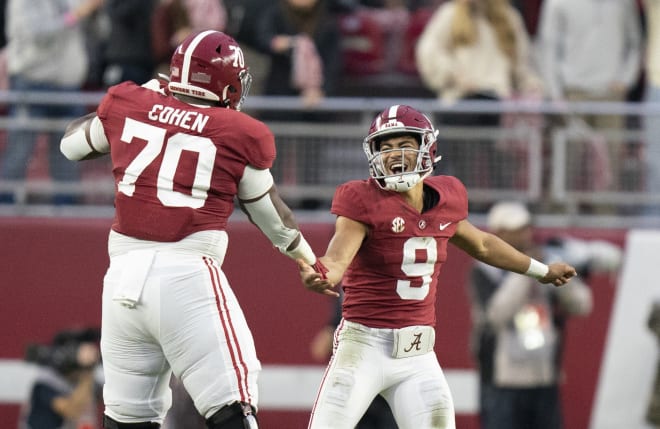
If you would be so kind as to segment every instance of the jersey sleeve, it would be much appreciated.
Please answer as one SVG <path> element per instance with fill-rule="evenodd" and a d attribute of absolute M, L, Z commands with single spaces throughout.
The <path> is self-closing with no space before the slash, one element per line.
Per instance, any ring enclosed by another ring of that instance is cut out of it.
<path fill-rule="evenodd" d="M 108 117 L 108 113 L 110 110 L 113 100 L 113 95 L 108 91 L 103 97 L 96 111 L 97 115 L 100 119 L 104 120 Z"/>
<path fill-rule="evenodd" d="M 262 122 L 252 118 L 245 116 L 247 123 L 245 127 L 246 133 L 245 137 L 248 141 L 245 147 L 245 154 L 248 164 L 258 169 L 264 169 L 271 168 L 276 156 L 276 149 L 274 136 L 270 129 Z"/>
<path fill-rule="evenodd" d="M 339 186 L 334 194 L 330 212 L 338 216 L 343 216 L 356 221 L 366 224 L 370 224 L 370 219 L 368 215 L 369 211 L 365 207 L 365 202 L 364 193 L 360 191 L 366 186 L 366 182 L 352 181 Z"/>
<path fill-rule="evenodd" d="M 102 99 L 96 111 L 98 117 L 102 120 L 107 119 L 111 110 L 113 103 L 118 95 L 125 91 L 128 91 L 128 86 L 137 86 L 131 82 L 123 82 L 123 83 L 110 87 Z"/>
<path fill-rule="evenodd" d="M 451 176 L 437 176 L 442 180 L 441 197 L 445 199 L 448 206 L 455 215 L 458 220 L 462 220 L 468 217 L 468 197 L 467 190 L 463 183 L 458 178 Z"/>

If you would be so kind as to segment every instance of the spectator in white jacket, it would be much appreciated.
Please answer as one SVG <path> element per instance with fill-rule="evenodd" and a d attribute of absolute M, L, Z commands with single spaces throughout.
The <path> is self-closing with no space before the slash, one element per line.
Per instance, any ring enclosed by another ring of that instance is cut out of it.
<path fill-rule="evenodd" d="M 542 94 L 541 80 L 533 69 L 530 57 L 529 38 L 519 12 L 506 0 L 481 1 L 477 0 L 449 0 L 439 6 L 426 25 L 416 45 L 416 63 L 422 80 L 428 89 L 434 91 L 442 102 L 450 105 L 456 101 L 500 101 L 516 97 L 537 98 Z M 445 139 L 443 145 L 443 156 L 442 173 L 457 176 L 468 186 L 511 188 L 515 179 L 513 172 L 516 168 L 502 169 L 500 165 L 516 165 L 512 153 L 497 145 L 493 139 L 482 139 L 473 138 L 459 140 Z M 446 126 L 500 128 L 502 118 L 494 106 L 493 111 L 487 112 L 442 114 L 438 122 Z M 481 156 L 487 160 L 486 170 L 474 176 L 475 166 L 469 163 Z"/>

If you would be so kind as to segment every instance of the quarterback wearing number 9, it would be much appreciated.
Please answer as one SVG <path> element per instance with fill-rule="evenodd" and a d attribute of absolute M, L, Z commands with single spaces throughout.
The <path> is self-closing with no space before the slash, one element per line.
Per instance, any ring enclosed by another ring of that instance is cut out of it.
<path fill-rule="evenodd" d="M 218 31 L 207 31 L 188 37 L 173 53 L 169 79 L 150 81 L 141 86 L 129 81 L 110 88 L 95 112 L 70 123 L 61 142 L 61 150 L 70 160 L 83 160 L 110 153 L 116 186 L 115 215 L 108 242 L 110 261 L 103 285 L 101 350 L 105 377 L 104 394 L 104 428 L 109 429 L 159 428 L 171 404 L 170 379 L 172 372 L 180 379 L 210 428 L 236 429 L 257 428 L 256 412 L 258 405 L 257 377 L 261 368 L 246 319 L 221 268 L 228 243 L 226 228 L 236 198 L 251 220 L 283 254 L 314 265 L 316 257 L 299 230 L 292 213 L 278 195 L 270 170 L 275 158 L 274 136 L 265 124 L 239 111 L 252 81 L 240 47 L 232 38 Z"/>
<path fill-rule="evenodd" d="M 478 229 L 467 220 L 468 194 L 460 180 L 449 176 L 431 176 L 435 164 L 440 158 L 437 154 L 437 133 L 426 116 L 409 106 L 395 105 L 386 109 L 376 117 L 363 144 L 369 162 L 370 180 L 348 182 L 336 190 L 331 210 L 336 216 L 335 232 L 323 257 L 313 266 L 302 260 L 298 261 L 302 281 L 308 289 L 328 295 L 338 295 L 333 287 L 341 281 L 344 292 L 342 319 L 336 330 L 333 353 L 314 404 L 309 429 L 350 429 L 354 427 L 376 395 L 381 394 L 389 404 L 400 429 L 456 428 L 452 396 L 434 351 L 435 304 L 440 269 L 446 260 L 448 243 L 455 245 L 476 259 L 503 269 L 534 277 L 543 283 L 561 286 L 575 275 L 575 269 L 562 262 L 548 266 L 518 251 L 494 235 Z"/>

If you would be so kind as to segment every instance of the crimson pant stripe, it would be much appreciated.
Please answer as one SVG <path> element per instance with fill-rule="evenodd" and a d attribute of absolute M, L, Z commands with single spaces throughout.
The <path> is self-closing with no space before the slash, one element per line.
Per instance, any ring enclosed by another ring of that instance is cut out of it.
<path fill-rule="evenodd" d="M 248 372 L 246 364 L 245 364 L 235 330 L 229 312 L 226 307 L 226 299 L 222 287 L 217 267 L 211 259 L 204 257 L 204 260 L 209 270 L 214 288 L 216 302 L 226 340 L 231 356 L 233 366 L 235 370 L 242 402 L 251 402 L 251 396 L 247 382 Z M 242 371 L 244 376 L 240 375 Z"/>

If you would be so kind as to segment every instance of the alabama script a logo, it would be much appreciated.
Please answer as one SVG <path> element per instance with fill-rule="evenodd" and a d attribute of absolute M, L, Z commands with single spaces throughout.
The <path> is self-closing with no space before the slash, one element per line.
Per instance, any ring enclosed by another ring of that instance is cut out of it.
<path fill-rule="evenodd" d="M 410 352 L 414 349 L 416 351 L 420 351 L 421 349 L 421 337 L 422 333 L 417 333 L 419 334 L 414 334 L 414 339 L 411 343 L 409 347 L 403 350 L 407 353 Z"/>

